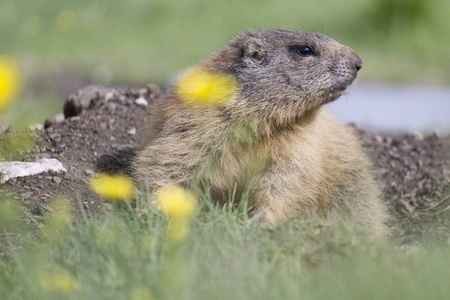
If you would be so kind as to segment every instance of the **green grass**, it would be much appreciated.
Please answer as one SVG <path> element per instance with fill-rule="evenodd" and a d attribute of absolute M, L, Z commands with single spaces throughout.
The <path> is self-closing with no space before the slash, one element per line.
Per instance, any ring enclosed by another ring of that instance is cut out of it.
<path fill-rule="evenodd" d="M 286 0 L 278 1 L 234 0 L 225 2 L 221 1 L 193 0 L 186 1 L 164 0 L 147 1 L 133 0 L 125 2 L 117 0 L 99 1 L 64 1 L 44 0 L 32 3 L 24 0 L 4 0 L 0 14 L 0 34 L 6 41 L 3 46 L 4 52 L 18 57 L 27 68 L 37 68 L 43 71 L 48 67 L 66 65 L 91 73 L 98 66 L 107 65 L 111 70 L 116 82 L 132 81 L 139 82 L 156 81 L 163 84 L 175 72 L 195 63 L 223 45 L 231 36 L 244 30 L 262 28 L 287 28 L 323 32 L 352 47 L 360 53 L 368 66 L 362 74 L 362 78 L 388 81 L 401 79 L 416 82 L 429 81 L 450 84 L 450 41 L 444 37 L 450 29 L 450 21 L 445 17 L 450 11 L 450 2 L 443 0 L 426 1 L 413 0 L 419 8 L 407 10 L 402 8 L 412 7 L 410 1 L 398 1 L 401 6 L 390 7 L 385 0 L 357 1 L 306 1 Z M 72 10 L 74 15 L 65 31 L 58 30 L 57 21 L 63 10 Z M 414 68 L 421 72 L 407 73 Z"/>
<path fill-rule="evenodd" d="M 250 218 L 239 208 L 220 208 L 212 205 L 208 197 L 202 197 L 201 204 L 191 222 L 189 235 L 183 243 L 172 243 L 166 235 L 169 220 L 142 198 L 135 207 L 115 205 L 98 215 L 80 217 L 71 222 L 61 203 L 53 205 L 53 211 L 45 216 L 43 221 L 30 226 L 35 229 L 19 232 L 17 221 L 25 217 L 18 215 L 18 210 L 10 207 L 7 215 L 17 215 L 15 224 L 0 223 L 9 230 L 1 235 L 0 263 L 0 299 L 275 299 L 449 299 L 448 279 L 450 275 L 450 253 L 447 245 L 420 247 L 401 247 L 392 242 L 371 241 L 367 236 L 345 223 L 331 223 L 312 216 L 296 218 L 278 225 L 261 224 Z M 55 288 L 62 277 L 73 284 L 67 288 Z"/>
<path fill-rule="evenodd" d="M 56 93 L 51 83 L 40 80 L 61 67 L 83 75 L 87 81 L 109 85 L 138 85 L 153 82 L 163 85 L 178 72 L 206 57 L 235 34 L 248 29 L 269 28 L 284 28 L 322 32 L 355 49 L 363 57 L 364 67 L 359 77 L 366 81 L 405 82 L 416 84 L 450 84 L 450 39 L 446 38 L 450 29 L 450 2 L 446 0 L 426 0 L 310 1 L 286 0 L 277 1 L 243 0 L 220 1 L 200 0 L 165 0 L 143 1 L 97 0 L 93 1 L 43 0 L 32 2 L 21 0 L 3 0 L 0 5 L 0 35 L 2 39 L 1 55 L 12 56 L 20 61 L 27 84 L 22 97 L 25 103 L 47 99 L 49 93 Z M 30 121 L 17 123 L 41 122 L 52 114 L 43 114 L 33 113 Z M 68 95 L 58 95 L 60 100 Z M 62 17 L 63 24 L 57 24 Z"/>

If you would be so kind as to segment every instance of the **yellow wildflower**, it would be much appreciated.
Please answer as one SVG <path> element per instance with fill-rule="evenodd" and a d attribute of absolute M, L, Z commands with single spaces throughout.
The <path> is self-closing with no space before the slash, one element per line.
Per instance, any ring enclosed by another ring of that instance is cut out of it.
<path fill-rule="evenodd" d="M 191 218 L 195 210 L 197 202 L 196 201 L 196 195 L 191 191 L 182 188 L 176 185 L 173 185 L 161 188 L 156 192 L 156 199 L 157 203 L 163 212 L 173 219 L 187 219 Z"/>
<path fill-rule="evenodd" d="M 57 17 L 55 26 L 58 31 L 69 31 L 74 27 L 76 20 L 76 13 L 71 9 L 66 9 L 59 13 Z"/>
<path fill-rule="evenodd" d="M 208 105 L 219 105 L 224 103 L 234 96 L 238 89 L 238 84 L 236 79 L 232 75 L 220 74 L 211 72 L 198 68 L 194 68 L 189 70 L 182 75 L 178 82 L 177 87 L 178 94 L 182 100 L 189 104 Z"/>
<path fill-rule="evenodd" d="M 189 190 L 184 189 L 176 185 L 166 186 L 156 191 L 156 200 L 161 210 L 171 218 L 171 222 L 168 229 L 168 236 L 171 241 L 177 243 L 182 242 L 187 237 L 189 230 L 189 221 L 196 209 L 197 201 L 195 193 Z"/>
<path fill-rule="evenodd" d="M 58 272 L 46 273 L 42 274 L 39 279 L 39 285 L 45 290 L 51 291 L 55 291 L 70 292 L 78 289 L 80 286 L 76 278 L 67 271 L 56 271 Z"/>
<path fill-rule="evenodd" d="M 103 197 L 109 200 L 118 201 L 129 201 L 133 199 L 135 191 L 135 186 L 131 179 L 124 175 L 119 174 L 111 175 L 101 173 L 92 177 L 90 183 L 91 188 L 98 194 Z"/>
<path fill-rule="evenodd" d="M 6 108 L 14 100 L 18 93 L 20 88 L 20 82 L 19 69 L 16 63 L 12 60 L 4 57 L 0 57 L 0 111 Z"/>

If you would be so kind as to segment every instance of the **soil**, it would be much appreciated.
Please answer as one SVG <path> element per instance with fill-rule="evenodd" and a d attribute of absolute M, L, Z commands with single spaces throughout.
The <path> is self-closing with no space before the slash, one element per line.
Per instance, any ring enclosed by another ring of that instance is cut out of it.
<path fill-rule="evenodd" d="M 146 87 L 124 91 L 94 86 L 88 86 L 69 96 L 63 107 L 64 115 L 46 120 L 44 128 L 32 131 L 26 131 L 26 135 L 35 137 L 37 142 L 29 151 L 7 151 L 3 149 L 4 154 L 9 152 L 8 160 L 17 159 L 33 161 L 37 158 L 55 158 L 61 161 L 67 170 L 67 174 L 43 174 L 9 180 L 7 184 L 0 186 L 0 190 L 20 201 L 35 215 L 51 210 L 49 203 L 54 196 L 63 195 L 72 201 L 77 209 L 80 203 L 88 210 L 97 211 L 101 209 L 103 201 L 89 187 L 89 179 L 95 172 L 120 173 L 130 173 L 129 166 L 134 156 L 138 141 L 139 129 L 143 127 L 149 107 L 154 100 L 160 96 L 160 89 L 152 83 Z M 382 135 L 359 130 L 363 145 L 374 166 L 377 177 L 382 185 L 386 202 L 403 234 L 403 242 L 408 242 L 410 234 L 426 234 L 424 229 L 416 224 L 425 224 L 417 220 L 436 219 L 446 213 L 449 203 L 450 187 L 450 137 L 442 138 L 435 134 L 425 137 L 418 135 Z M 10 128 L 2 134 L 0 130 L 0 142 L 18 134 L 14 129 Z M 441 223 L 442 231 L 448 232 L 450 218 L 443 218 Z M 148 102 L 148 107 L 141 103 L 143 98 Z"/>

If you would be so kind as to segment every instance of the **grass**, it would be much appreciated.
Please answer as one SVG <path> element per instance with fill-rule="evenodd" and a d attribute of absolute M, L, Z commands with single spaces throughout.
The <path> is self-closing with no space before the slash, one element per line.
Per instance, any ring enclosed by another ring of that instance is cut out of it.
<path fill-rule="evenodd" d="M 26 83 L 24 92 L 19 103 L 41 103 L 45 99 L 64 99 L 68 94 L 57 94 L 54 85 L 41 78 L 49 78 L 58 70 L 63 69 L 83 77 L 83 81 L 108 85 L 141 85 L 152 81 L 163 85 L 178 72 L 206 57 L 235 34 L 248 29 L 269 28 L 284 28 L 322 32 L 355 49 L 364 59 L 364 68 L 359 77 L 366 81 L 405 82 L 416 84 L 450 84 L 450 40 L 445 38 L 450 30 L 450 2 L 446 0 L 426 0 L 312 1 L 284 0 L 278 1 L 235 0 L 229 1 L 189 0 L 184 1 L 166 0 L 142 1 L 97 0 L 93 1 L 43 0 L 30 3 L 24 0 L 3 0 L 0 6 L 0 35 L 3 41 L 0 55 L 12 56 L 21 63 Z M 27 111 L 31 117 L 18 113 L 8 120 L 18 126 L 38 122 L 43 123 L 45 118 L 53 116 L 55 110 L 45 113 L 34 112 L 35 104 Z M 54 101 L 53 106 L 60 107 L 61 103 Z"/>
<path fill-rule="evenodd" d="M 200 205 L 190 223 L 190 233 L 183 242 L 172 242 L 166 234 L 171 220 L 148 204 L 148 199 L 142 199 L 135 205 L 113 205 L 111 210 L 105 208 L 103 213 L 93 216 L 81 209 L 82 217 L 71 219 L 70 206 L 63 200 L 54 200 L 52 212 L 44 216 L 44 220 L 31 225 L 32 230 L 19 231 L 17 221 L 28 217 L 21 216 L 17 208 L 3 205 L 2 210 L 9 209 L 7 215 L 17 215 L 1 225 L 7 230 L 1 235 L 0 262 L 0 299 L 255 299 L 449 299 L 448 279 L 450 272 L 450 253 L 447 245 L 423 247 L 401 247 L 392 242 L 373 241 L 349 224 L 328 222 L 313 216 L 292 219 L 285 223 L 275 225 L 260 224 L 247 216 L 243 205 L 237 208 L 214 206 L 208 196 L 202 196 Z"/>
<path fill-rule="evenodd" d="M 35 68 L 42 69 L 63 65 L 81 69 L 90 75 L 98 66 L 107 65 L 117 83 L 155 81 L 163 84 L 176 72 L 200 60 L 222 45 L 232 36 L 244 30 L 262 28 L 287 28 L 323 32 L 359 51 L 369 67 L 362 74 L 363 78 L 388 81 L 400 78 L 413 82 L 429 81 L 450 83 L 449 62 L 450 42 L 443 37 L 450 29 L 450 23 L 445 16 L 450 10 L 450 4 L 444 0 L 425 1 L 414 0 L 418 9 L 405 10 L 410 1 L 399 1 L 400 7 L 390 7 L 385 0 L 357 1 L 301 1 L 289 0 L 277 1 L 235 0 L 226 2 L 201 0 L 178 1 L 170 0 L 143 1 L 133 0 L 125 2 L 117 0 L 101 1 L 65 1 L 44 0 L 31 4 L 24 0 L 4 0 L 0 14 L 0 33 L 7 41 L 4 45 L 4 52 L 19 57 L 26 69 Z M 414 74 L 403 72 L 410 66 L 422 71 Z M 428 76 L 446 73 L 442 78 Z M 391 59 L 396 61 L 395 68 L 391 68 Z"/>

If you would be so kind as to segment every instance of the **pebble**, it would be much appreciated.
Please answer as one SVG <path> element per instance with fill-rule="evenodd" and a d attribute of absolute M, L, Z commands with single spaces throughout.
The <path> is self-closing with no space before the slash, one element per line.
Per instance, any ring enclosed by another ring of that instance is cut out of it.
<path fill-rule="evenodd" d="M 64 121 L 65 119 L 64 114 L 62 113 L 60 113 L 56 115 L 55 114 L 54 118 L 57 123 L 60 123 Z"/>
<path fill-rule="evenodd" d="M 148 101 L 144 98 L 142 96 L 140 97 L 135 100 L 135 104 L 139 105 L 140 106 L 146 107 L 148 105 Z"/>
<path fill-rule="evenodd" d="M 43 129 L 43 125 L 38 123 L 33 125 L 28 126 L 28 130 L 29 129 L 33 131 L 39 131 Z"/>
<path fill-rule="evenodd" d="M 161 91 L 159 86 L 155 84 L 151 83 L 146 86 L 146 87 L 150 94 L 151 98 L 155 99 L 160 97 Z"/>
<path fill-rule="evenodd" d="M 115 98 L 116 98 L 116 93 L 112 92 L 108 92 L 105 96 L 105 102 L 107 102 Z"/>
<path fill-rule="evenodd" d="M 24 193 L 23 193 L 20 195 L 22 199 L 23 199 L 25 200 L 30 198 L 31 196 L 31 192 L 26 192 Z"/>
<path fill-rule="evenodd" d="M 85 174 L 90 176 L 95 174 L 95 172 L 91 169 L 86 169 L 85 172 Z"/>
<path fill-rule="evenodd" d="M 136 133 L 136 129 L 137 128 L 133 127 L 126 132 L 131 135 L 135 135 Z"/>
<path fill-rule="evenodd" d="M 48 159 L 52 158 L 51 154 L 47 153 L 43 153 L 41 156 L 41 158 L 45 158 Z"/>
<path fill-rule="evenodd" d="M 111 112 L 115 112 L 115 111 L 117 108 L 117 103 L 112 102 L 108 102 L 107 106 L 108 108 Z"/>
<path fill-rule="evenodd" d="M 52 179 L 54 183 L 59 184 L 62 182 L 62 178 L 57 176 L 54 176 Z"/>

